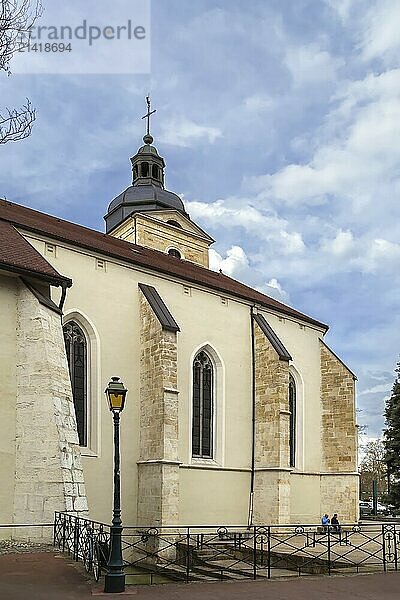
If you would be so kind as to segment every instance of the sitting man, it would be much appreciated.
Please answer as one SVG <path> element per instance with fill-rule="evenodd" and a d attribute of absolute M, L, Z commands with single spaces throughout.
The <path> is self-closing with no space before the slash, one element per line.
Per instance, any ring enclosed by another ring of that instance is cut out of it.
<path fill-rule="evenodd" d="M 326 514 L 322 516 L 321 522 L 324 527 L 324 531 L 327 531 L 328 529 L 329 523 L 330 525 L 330 520 L 328 514 Z"/>
<path fill-rule="evenodd" d="M 337 513 L 335 513 L 332 518 L 331 520 L 332 530 L 337 533 L 340 533 L 340 522 L 339 524 Z"/>

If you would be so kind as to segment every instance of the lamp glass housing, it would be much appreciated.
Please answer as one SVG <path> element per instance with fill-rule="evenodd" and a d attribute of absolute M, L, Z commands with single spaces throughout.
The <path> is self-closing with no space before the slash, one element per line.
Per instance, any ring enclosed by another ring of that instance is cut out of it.
<path fill-rule="evenodd" d="M 111 381 L 105 391 L 109 405 L 110 411 L 115 412 L 120 412 L 124 409 L 125 399 L 127 392 L 123 384 L 118 377 L 113 377 Z"/>

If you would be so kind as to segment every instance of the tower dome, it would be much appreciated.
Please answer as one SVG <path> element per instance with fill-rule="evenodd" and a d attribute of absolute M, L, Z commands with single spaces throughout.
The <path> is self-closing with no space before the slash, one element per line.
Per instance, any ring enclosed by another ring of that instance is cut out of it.
<path fill-rule="evenodd" d="M 174 209 L 187 216 L 183 203 L 178 195 L 164 188 L 164 175 L 165 163 L 153 143 L 154 139 L 150 132 L 150 115 L 157 111 L 150 111 L 150 100 L 147 96 L 148 112 L 143 118 L 147 118 L 147 132 L 143 138 L 144 145 L 140 147 L 135 155 L 131 158 L 132 170 L 132 184 L 110 202 L 105 218 L 106 224 L 106 232 L 109 233 L 129 216 L 136 212 L 166 209 Z"/>

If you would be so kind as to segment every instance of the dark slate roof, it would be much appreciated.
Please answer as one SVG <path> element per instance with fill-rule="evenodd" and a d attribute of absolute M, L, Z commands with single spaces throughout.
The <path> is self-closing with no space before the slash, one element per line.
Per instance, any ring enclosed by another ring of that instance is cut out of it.
<path fill-rule="evenodd" d="M 162 327 L 164 329 L 174 332 L 181 331 L 175 320 L 157 291 L 155 287 L 140 283 L 138 285 L 149 303 L 149 304 Z"/>
<path fill-rule="evenodd" d="M 263 315 L 259 314 L 254 314 L 253 316 L 254 320 L 259 326 L 262 331 L 269 341 L 277 353 L 280 360 L 288 361 L 293 359 L 279 338 L 272 328 L 268 323 Z"/>
<path fill-rule="evenodd" d="M 17 273 L 21 275 L 38 277 L 52 284 L 58 286 L 63 284 L 72 285 L 71 280 L 59 274 L 33 246 L 16 230 L 10 222 L 0 220 L 0 268 L 9 271 Z"/>
<path fill-rule="evenodd" d="M 174 193 L 157 186 L 149 184 L 150 185 L 133 185 L 129 187 L 115 198 L 110 204 L 105 218 L 107 226 L 107 232 L 109 232 L 123 221 L 127 217 L 136 212 L 165 209 L 174 209 L 187 216 L 182 199 Z"/>
<path fill-rule="evenodd" d="M 180 211 L 181 212 L 185 212 L 184 204 L 179 196 L 174 193 L 154 185 L 142 185 L 132 186 L 134 185 L 128 187 L 125 191 L 118 195 L 110 204 L 108 208 L 108 213 L 109 213 L 121 204 L 132 204 L 136 205 L 138 203 L 161 204 L 165 207 L 172 208 Z"/>
<path fill-rule="evenodd" d="M 24 230 L 46 235 L 52 239 L 64 242 L 141 267 L 189 282 L 254 303 L 258 303 L 264 307 L 292 317 L 326 330 L 328 326 L 304 314 L 223 274 L 212 271 L 206 268 L 184 260 L 180 260 L 159 251 L 139 246 L 61 219 L 0 199 L 0 220 L 5 220 Z"/>

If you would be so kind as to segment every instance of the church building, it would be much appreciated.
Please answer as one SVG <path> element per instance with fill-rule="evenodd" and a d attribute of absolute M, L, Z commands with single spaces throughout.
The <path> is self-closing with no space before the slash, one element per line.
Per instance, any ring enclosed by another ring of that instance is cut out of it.
<path fill-rule="evenodd" d="M 357 439 L 355 413 L 355 376 L 325 343 L 328 326 L 209 267 L 208 249 L 214 240 L 191 219 L 180 197 L 165 188 L 165 165 L 148 130 L 138 151 L 132 158 L 132 184 L 110 202 L 105 217 L 106 233 L 100 232 L 0 199 L 0 477 L 0 523 L 51 523 L 56 509 L 106 522 L 111 520 L 113 456 L 113 423 L 103 391 L 113 375 L 120 377 L 128 391 L 121 422 L 121 468 L 122 516 L 125 525 L 222 525 L 318 523 L 322 514 L 337 512 L 342 522 L 358 519 Z"/>

